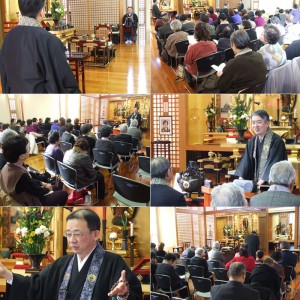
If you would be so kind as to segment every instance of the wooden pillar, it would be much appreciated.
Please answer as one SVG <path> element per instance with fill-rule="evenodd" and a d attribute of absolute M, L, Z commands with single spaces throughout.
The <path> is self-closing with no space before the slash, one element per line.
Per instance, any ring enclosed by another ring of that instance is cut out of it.
<path fill-rule="evenodd" d="M 56 259 L 62 256 L 63 252 L 63 221 L 64 223 L 63 216 L 63 208 L 59 207 L 55 207 L 54 214 L 52 222 L 54 226 L 54 235 L 53 240 L 54 250 L 53 248 L 54 254 L 54 258 Z"/>
<path fill-rule="evenodd" d="M 185 170 L 186 168 L 186 144 L 188 126 L 186 126 L 188 123 L 187 99 L 188 95 L 181 94 L 179 97 L 179 117 L 180 115 L 179 122 L 179 131 L 180 141 L 185 141 L 181 143 L 180 143 L 179 147 L 180 161 L 180 170 Z"/>

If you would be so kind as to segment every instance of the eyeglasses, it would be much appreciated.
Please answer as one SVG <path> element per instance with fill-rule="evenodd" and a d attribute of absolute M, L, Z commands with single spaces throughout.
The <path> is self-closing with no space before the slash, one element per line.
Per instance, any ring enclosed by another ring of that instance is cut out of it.
<path fill-rule="evenodd" d="M 64 233 L 64 237 L 65 237 L 69 239 L 73 237 L 76 239 L 78 239 L 84 236 L 85 235 L 89 234 L 92 231 L 87 231 L 89 232 L 66 232 Z"/>

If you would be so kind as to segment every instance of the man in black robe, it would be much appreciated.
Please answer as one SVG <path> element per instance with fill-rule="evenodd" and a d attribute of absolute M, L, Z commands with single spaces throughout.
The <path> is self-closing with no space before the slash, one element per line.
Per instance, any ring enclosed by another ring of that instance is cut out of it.
<path fill-rule="evenodd" d="M 287 154 L 285 144 L 281 138 L 281 137 L 274 133 L 269 127 L 270 122 L 268 113 L 263 110 L 258 110 L 252 114 L 251 119 L 252 126 L 255 136 L 249 140 L 246 146 L 245 152 L 235 172 L 235 175 L 248 180 L 254 180 L 258 185 L 262 185 L 269 180 L 270 169 L 274 163 L 284 160 L 287 160 Z"/>
<path fill-rule="evenodd" d="M 133 36 L 134 42 L 136 39 L 136 33 L 138 26 L 138 17 L 133 11 L 132 7 L 128 7 L 127 9 L 127 13 L 123 16 L 122 20 L 122 24 L 126 27 L 134 27 L 132 28 L 133 32 Z M 132 35 L 130 31 L 126 31 L 125 33 L 124 31 L 125 43 L 128 44 L 132 44 Z"/>
<path fill-rule="evenodd" d="M 79 87 L 71 70 L 67 62 L 62 42 L 58 38 L 41 27 L 41 22 L 45 14 L 44 10 L 45 4 L 45 0 L 19 0 L 19 8 L 22 15 L 18 26 L 9 31 L 5 39 L 1 50 L 0 65 L 1 71 L 2 93 L 80 93 Z"/>
<path fill-rule="evenodd" d="M 7 299 L 12 300 L 51 300 L 55 299 L 62 300 L 106 300 L 110 299 L 119 300 L 138 300 L 142 299 L 142 293 L 140 283 L 135 276 L 129 269 L 122 257 L 113 253 L 107 252 L 102 248 L 98 242 L 98 238 L 100 229 L 100 218 L 95 212 L 89 209 L 83 209 L 72 212 L 67 218 L 66 236 L 70 248 L 75 254 L 61 257 L 41 271 L 41 272 L 30 277 L 14 274 L 6 268 L 0 262 L 0 275 L 4 277 L 7 281 Z"/>
<path fill-rule="evenodd" d="M 141 115 L 138 110 L 138 107 L 134 107 L 134 111 L 133 112 L 127 119 L 127 124 L 129 127 L 132 119 L 136 119 L 138 121 L 138 125 L 137 128 L 139 128 L 141 124 L 142 119 Z"/>
<path fill-rule="evenodd" d="M 245 242 L 248 246 L 248 248 L 247 248 L 250 255 L 254 257 L 255 260 L 256 258 L 256 252 L 259 250 L 260 242 L 258 235 L 257 236 L 256 231 L 252 231 L 249 235 L 246 236 L 245 241 Z"/>

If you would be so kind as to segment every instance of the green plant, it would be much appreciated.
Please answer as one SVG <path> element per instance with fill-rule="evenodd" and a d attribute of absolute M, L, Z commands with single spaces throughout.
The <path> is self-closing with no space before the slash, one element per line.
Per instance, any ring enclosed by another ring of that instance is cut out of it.
<path fill-rule="evenodd" d="M 53 0 L 51 3 L 51 11 L 52 17 L 54 21 L 59 21 L 65 14 L 64 10 L 64 6 L 60 3 L 60 0 Z"/>
<path fill-rule="evenodd" d="M 223 230 L 224 237 L 225 236 L 230 237 L 232 233 L 232 226 L 230 225 L 224 225 Z"/>
<path fill-rule="evenodd" d="M 237 130 L 239 130 L 246 129 L 249 118 L 249 112 L 252 101 L 251 97 L 247 102 L 247 95 L 244 95 L 244 99 L 240 99 L 238 95 L 235 98 L 235 105 L 232 106 L 230 112 L 231 110 L 231 119 L 232 117 L 231 123 L 233 127 Z"/>
<path fill-rule="evenodd" d="M 20 216 L 17 220 L 18 227 L 15 232 L 15 239 L 17 244 L 23 249 L 26 254 L 42 254 L 44 249 L 45 243 L 54 232 L 49 228 L 53 214 L 52 208 L 30 207 L 32 208 L 25 208 L 24 213 L 22 210 L 18 209 Z"/>

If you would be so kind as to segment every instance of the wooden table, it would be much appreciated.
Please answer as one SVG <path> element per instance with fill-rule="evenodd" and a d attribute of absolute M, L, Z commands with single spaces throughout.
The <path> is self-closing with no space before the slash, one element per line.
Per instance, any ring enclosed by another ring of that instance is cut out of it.
<path fill-rule="evenodd" d="M 82 77 L 82 92 L 85 93 L 85 78 L 84 65 L 86 60 L 90 57 L 90 53 L 78 52 L 70 52 L 66 54 L 66 56 L 67 60 L 71 63 L 70 66 L 73 72 L 74 71 L 75 72 L 75 76 L 76 80 L 78 83 L 79 85 L 79 76 L 81 73 Z M 71 67 L 74 66 L 74 68 Z"/>
<path fill-rule="evenodd" d="M 208 188 L 208 187 L 203 186 L 202 185 L 201 190 L 204 194 L 204 207 L 211 206 L 211 196 L 212 188 Z M 246 199 L 248 200 L 248 206 L 249 204 L 249 199 L 255 195 L 257 194 L 255 193 L 249 192 L 245 192 L 244 194 Z"/>

